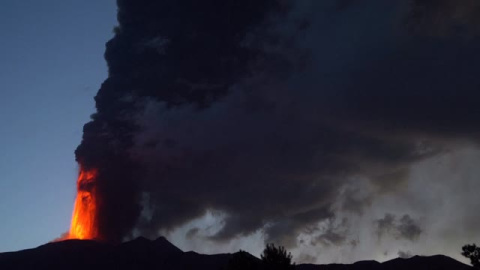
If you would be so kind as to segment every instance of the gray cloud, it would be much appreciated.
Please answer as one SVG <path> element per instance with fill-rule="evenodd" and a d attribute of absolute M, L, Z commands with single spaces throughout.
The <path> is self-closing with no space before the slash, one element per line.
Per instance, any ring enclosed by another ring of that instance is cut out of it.
<path fill-rule="evenodd" d="M 303 263 L 312 263 L 312 264 L 316 262 L 317 260 L 318 259 L 314 256 L 307 254 L 303 253 L 301 254 L 295 258 L 295 261 L 299 261 Z"/>
<path fill-rule="evenodd" d="M 335 224 L 332 222 L 329 223 L 327 228 L 319 235 L 317 236 L 311 241 L 312 245 L 320 244 L 323 246 L 340 246 L 344 245 L 347 241 L 348 233 L 348 228 L 349 226 L 348 221 L 345 217 L 340 224 Z M 350 243 L 353 247 L 357 244 L 356 240 L 351 240 Z"/>
<path fill-rule="evenodd" d="M 417 222 L 417 221 L 413 220 L 409 215 L 405 215 L 400 218 L 398 227 L 397 228 L 399 235 L 400 238 L 409 239 L 407 240 L 413 241 L 415 240 L 421 235 L 422 231 Z"/>
<path fill-rule="evenodd" d="M 383 237 L 385 235 L 391 235 L 398 239 L 403 239 L 411 241 L 415 241 L 421 236 L 422 230 L 418 224 L 418 221 L 416 221 L 406 214 L 399 219 L 393 214 L 387 213 L 384 217 L 375 221 L 377 234 L 379 238 Z"/>
<path fill-rule="evenodd" d="M 211 208 L 225 213 L 224 226 L 209 239 L 221 241 L 248 236 L 260 230 L 264 232 L 265 240 L 293 247 L 297 244 L 297 237 L 309 227 L 335 216 L 338 209 L 362 216 L 378 195 L 398 193 L 408 182 L 410 165 L 443 152 L 447 147 L 445 140 L 454 136 L 462 136 L 470 120 L 448 122 L 451 129 L 445 132 L 440 129 L 446 122 L 441 106 L 448 87 L 444 82 L 437 92 L 438 98 L 423 102 L 427 95 L 425 84 L 430 83 L 430 78 L 411 77 L 422 72 L 411 68 L 431 64 L 433 74 L 442 74 L 445 66 L 432 64 L 429 57 L 417 58 L 424 51 L 422 41 L 414 39 L 405 48 L 387 44 L 374 54 L 367 47 L 392 37 L 391 29 L 377 29 L 366 45 L 338 49 L 339 40 L 307 42 L 301 38 L 294 38 L 293 44 L 286 41 L 297 35 L 292 33 L 296 24 L 295 16 L 301 17 L 307 14 L 302 5 L 280 29 L 272 30 L 281 41 L 267 51 L 274 54 L 252 63 L 252 74 L 246 78 L 239 77 L 228 91 L 228 95 L 200 110 L 189 104 L 170 108 L 165 102 L 150 98 L 137 99 L 136 107 L 140 108 L 135 117 L 141 132 L 137 133 L 131 151 L 147 173 L 144 190 L 151 193 L 156 210 L 150 222 L 146 223 L 142 230 L 172 229 L 202 215 Z M 419 234 L 406 218 L 394 229 L 400 239 L 413 239 Z M 385 20 L 393 27 L 397 23 L 387 18 L 388 12 L 397 13 L 394 5 L 387 7 L 376 2 L 367 8 L 385 10 L 386 14 L 378 12 L 376 20 Z M 310 20 L 310 26 L 302 30 L 306 38 L 318 31 L 326 31 L 320 23 L 324 18 Z M 337 52 L 344 56 L 334 63 L 326 54 L 330 46 L 337 46 Z M 465 117 L 476 118 L 459 107 L 454 107 L 449 118 Z M 359 8 L 357 3 L 351 2 L 337 16 L 347 16 L 352 9 Z M 359 54 L 367 53 L 368 58 L 352 62 L 346 57 L 352 53 Z M 308 62 L 294 60 L 302 49 L 310 53 Z M 320 77 L 324 68 L 330 68 L 338 77 Z M 377 21 L 360 22 L 358 31 L 364 31 Z M 331 7 L 315 3 L 311 6 L 328 13 Z M 403 78 L 411 81 L 406 89 L 398 86 Z M 358 185 L 356 177 L 368 178 L 366 185 Z M 304 48 L 305 44 L 315 44 L 320 42 L 315 50 Z M 419 100 L 409 98 L 414 91 L 420 91 Z M 430 54 L 441 58 L 446 48 Z M 429 111 L 440 112 L 437 118 L 428 117 Z M 324 235 L 324 240 L 334 240 L 333 233 Z M 464 95 L 448 101 L 461 103 Z M 407 58 L 395 56 L 401 49 Z M 408 30 L 395 29 L 406 36 Z M 362 95 L 358 95 L 356 89 L 362 89 Z M 462 75 L 451 82 L 463 79 Z M 345 237 L 337 232 L 338 239 Z M 381 89 L 391 89 L 384 93 Z"/>
<path fill-rule="evenodd" d="M 400 250 L 397 254 L 399 258 L 402 258 L 407 259 L 411 257 L 412 257 L 412 256 L 411 252 L 407 251 L 405 251 Z"/>
<path fill-rule="evenodd" d="M 188 230 L 185 236 L 188 239 L 190 239 L 196 236 L 200 230 L 199 228 L 193 228 L 189 230 Z"/>
<path fill-rule="evenodd" d="M 414 32 L 437 36 L 445 37 L 451 35 L 463 35 L 469 37 L 480 34 L 480 2 L 473 0 L 465 0 L 461 1 L 449 0 L 411 0 L 411 14 L 409 24 Z"/>
<path fill-rule="evenodd" d="M 408 215 L 399 217 L 389 214 L 376 221 L 376 231 L 370 233 L 371 221 L 378 213 L 411 213 L 413 217 L 428 214 L 437 198 L 422 201 L 423 185 L 412 191 L 412 167 L 450 152 L 458 142 L 478 142 L 480 111 L 478 106 L 480 81 L 476 71 L 480 69 L 479 40 L 469 39 L 459 42 L 452 34 L 443 37 L 420 35 L 405 25 L 406 21 L 421 28 L 430 27 L 429 18 L 437 17 L 433 1 L 425 1 L 425 13 L 412 16 L 421 11 L 420 1 L 265 1 L 265 5 L 252 1 L 225 1 L 226 5 L 216 5 L 214 1 L 179 1 L 147 1 L 151 7 L 136 2 L 120 1 L 120 26 L 116 37 L 108 43 L 106 55 L 111 74 L 96 97 L 98 112 L 85 128 L 84 140 L 77 153 L 79 161 L 104 168 L 107 177 L 104 192 L 111 192 L 111 207 L 117 199 L 127 206 L 129 220 L 114 236 L 127 236 L 132 227 L 147 236 L 169 233 L 214 211 L 218 212 L 218 230 L 201 231 L 202 239 L 222 245 L 238 239 L 261 234 L 264 240 L 292 248 L 311 242 L 323 246 L 347 248 L 346 253 L 358 245 L 370 246 L 354 251 L 375 250 L 369 235 L 388 236 L 412 242 L 423 235 L 424 224 Z M 148 217 L 140 216 L 139 194 L 148 194 Z M 196 227 L 185 231 L 187 238 L 194 239 L 201 232 Z M 409 201 L 421 202 L 417 214 L 407 209 Z M 122 217 L 115 206 L 113 215 L 106 215 L 110 224 Z M 349 224 L 320 226 L 348 217 Z M 474 19 L 464 10 L 462 22 Z M 473 216 L 468 221 L 469 227 L 479 223 Z M 408 201 L 401 197 L 407 193 L 410 197 Z"/>

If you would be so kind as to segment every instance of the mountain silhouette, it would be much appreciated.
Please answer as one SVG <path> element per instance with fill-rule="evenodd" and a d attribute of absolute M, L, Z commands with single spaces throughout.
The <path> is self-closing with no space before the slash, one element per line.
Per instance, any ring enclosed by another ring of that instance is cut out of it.
<path fill-rule="evenodd" d="M 245 252 L 230 254 L 205 255 L 190 251 L 185 253 L 162 236 L 154 241 L 141 237 L 119 245 L 112 245 L 89 240 L 69 240 L 45 244 L 36 248 L 12 252 L 0 253 L 0 269 L 5 270 L 43 269 L 47 270 L 74 269 L 91 270 L 102 269 L 155 269 L 178 270 L 201 270 L 206 269 L 217 270 L 237 269 L 234 264 L 239 255 L 252 261 L 251 265 L 256 265 L 255 269 L 261 269 L 261 260 Z M 324 265 L 302 264 L 296 266 L 296 270 L 415 270 L 419 269 L 442 270 L 468 270 L 474 268 L 445 256 L 437 255 L 428 257 L 415 256 L 408 259 L 399 258 L 382 263 L 374 261 L 363 261 L 352 264 L 334 264 Z"/>
<path fill-rule="evenodd" d="M 449 257 L 442 255 L 436 255 L 432 256 L 416 256 L 409 258 L 398 258 L 381 263 L 374 261 L 361 261 L 351 264 L 339 264 L 319 265 L 307 264 L 299 265 L 295 268 L 298 270 L 473 270 L 474 268 Z"/>

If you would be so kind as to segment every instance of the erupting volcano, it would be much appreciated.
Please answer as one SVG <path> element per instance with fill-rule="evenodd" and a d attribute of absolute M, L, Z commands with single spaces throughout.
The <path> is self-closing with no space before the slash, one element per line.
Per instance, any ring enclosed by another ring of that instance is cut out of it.
<path fill-rule="evenodd" d="M 95 183 L 97 175 L 97 169 L 86 170 L 80 166 L 80 170 L 77 182 L 77 194 L 72 215 L 71 226 L 67 238 L 70 239 L 99 239 L 98 228 L 98 196 Z"/>

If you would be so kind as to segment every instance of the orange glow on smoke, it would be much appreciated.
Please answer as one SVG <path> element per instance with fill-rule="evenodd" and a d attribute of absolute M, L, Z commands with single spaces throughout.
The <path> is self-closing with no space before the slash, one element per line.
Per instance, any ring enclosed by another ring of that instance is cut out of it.
<path fill-rule="evenodd" d="M 85 170 L 81 167 L 77 182 L 77 194 L 74 206 L 72 217 L 70 230 L 66 239 L 99 239 L 98 230 L 98 199 L 96 191 L 96 184 L 97 170 Z"/>

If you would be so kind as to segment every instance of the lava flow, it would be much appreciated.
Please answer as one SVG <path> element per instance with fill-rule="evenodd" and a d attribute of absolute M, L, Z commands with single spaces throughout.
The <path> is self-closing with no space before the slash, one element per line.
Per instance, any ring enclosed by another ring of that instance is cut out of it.
<path fill-rule="evenodd" d="M 77 182 L 77 194 L 73 211 L 70 230 L 66 239 L 99 239 L 98 230 L 98 197 L 96 191 L 96 184 L 97 170 L 85 170 L 81 167 Z"/>

